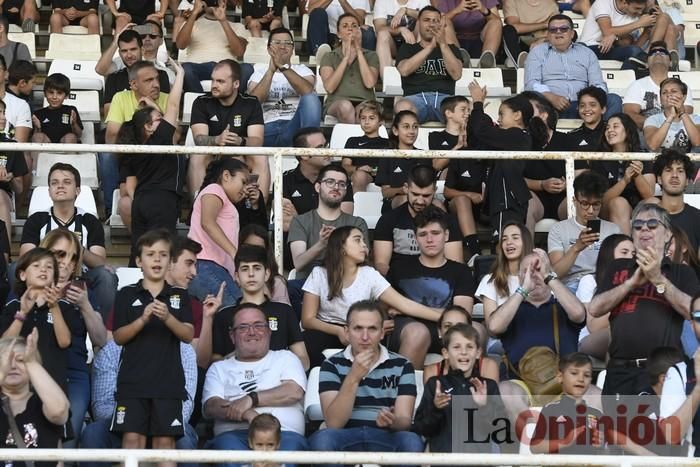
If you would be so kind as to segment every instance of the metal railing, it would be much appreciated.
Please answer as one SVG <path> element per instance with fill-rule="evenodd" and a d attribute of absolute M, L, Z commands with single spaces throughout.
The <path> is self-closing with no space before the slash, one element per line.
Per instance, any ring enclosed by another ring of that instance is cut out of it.
<path fill-rule="evenodd" d="M 373 158 L 421 158 L 429 160 L 439 158 L 481 159 L 500 160 L 565 160 L 567 203 L 569 216 L 573 216 L 573 182 L 575 174 L 574 160 L 652 160 L 656 153 L 628 153 L 525 151 L 520 152 L 502 151 L 475 151 L 399 150 L 373 150 L 310 148 L 274 148 L 262 147 L 170 146 L 97 144 L 88 145 L 76 144 L 0 143 L 0 151 L 21 151 L 63 153 L 76 153 L 81 152 L 96 153 L 100 152 L 150 154 L 196 154 L 246 156 L 269 156 L 274 160 L 275 171 L 271 175 L 273 186 L 273 213 L 282 213 L 282 158 L 296 156 L 366 157 Z M 274 215 L 274 247 L 276 262 L 283 271 L 283 220 L 281 215 Z M 688 154 L 694 160 L 700 160 L 700 154 Z"/>

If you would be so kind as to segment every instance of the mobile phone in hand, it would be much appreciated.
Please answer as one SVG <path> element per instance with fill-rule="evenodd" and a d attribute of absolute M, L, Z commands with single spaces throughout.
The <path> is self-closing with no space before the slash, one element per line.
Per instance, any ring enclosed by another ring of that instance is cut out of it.
<path fill-rule="evenodd" d="M 252 185 L 257 184 L 259 179 L 259 175 L 257 174 L 250 174 L 248 177 L 248 182 L 247 180 L 248 185 Z"/>
<path fill-rule="evenodd" d="M 591 228 L 591 233 L 595 233 L 600 234 L 601 223 L 601 219 L 594 219 L 592 220 L 588 220 L 587 222 L 587 226 L 590 230 Z"/>

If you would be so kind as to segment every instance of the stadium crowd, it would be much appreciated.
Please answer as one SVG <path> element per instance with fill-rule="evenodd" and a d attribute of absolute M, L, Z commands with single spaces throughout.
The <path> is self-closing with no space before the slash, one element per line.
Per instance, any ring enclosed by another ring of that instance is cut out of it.
<path fill-rule="evenodd" d="M 687 83 L 672 75 L 684 53 L 682 10 L 677 3 L 640 0 L 579 0 L 572 3 L 537 0 L 311 0 L 303 7 L 308 13 L 308 52 L 316 57 L 317 71 L 295 61 L 295 34 L 282 26 L 284 1 L 243 1 L 240 22 L 231 21 L 226 0 L 162 1 L 106 0 L 116 31 L 94 70 L 105 78 L 102 102 L 105 144 L 178 145 L 190 134 L 193 155 L 98 153 L 101 207 L 108 220 L 114 203 L 131 236 L 129 265 L 140 270 L 138 282 L 119 284 L 109 257 L 106 223 L 78 206 L 82 173 L 68 158 L 49 167 L 46 181 L 36 179 L 41 155 L 8 150 L 0 158 L 0 369 L 2 447 L 48 447 L 256 450 L 451 452 L 458 425 L 488 441 L 466 443 L 468 452 L 518 452 L 522 440 L 514 422 L 536 406 L 530 452 L 587 454 L 600 452 L 683 456 L 700 441 L 700 385 L 694 384 L 700 368 L 700 210 L 686 203 L 685 192 L 696 182 L 697 167 L 686 154 L 700 147 L 700 124 Z M 66 74 L 52 73 L 43 80 L 44 107 L 36 107 L 31 97 L 39 73 L 25 45 L 9 39 L 11 23 L 31 33 L 41 20 L 35 0 L 5 0 L 0 7 L 0 141 L 75 143 L 85 136 L 81 109 L 65 103 L 74 87 Z M 567 198 L 564 160 L 432 159 L 300 156 L 283 178 L 284 266 L 274 262 L 270 231 L 271 172 L 267 156 L 226 157 L 197 154 L 196 146 L 327 148 L 324 119 L 359 125 L 362 136 L 349 137 L 343 146 L 354 149 L 629 152 L 654 152 L 654 161 L 578 160 L 572 200 Z M 524 91 L 501 101 L 496 123 L 489 114 L 489 82 L 472 81 L 465 96 L 455 88 L 474 55 L 483 70 L 504 58 L 524 72 Z M 93 35 L 101 31 L 99 1 L 51 1 L 50 33 L 80 25 Z M 643 414 L 661 435 L 644 443 L 619 427 L 597 425 L 640 396 L 652 402 Z M 48 185 L 49 204 L 23 221 L 17 258 L 12 258 L 13 215 L 28 203 L 33 185 Z M 638 77 L 622 96 L 608 91 L 599 60 L 618 60 Z M 383 213 L 372 229 L 355 211 L 355 193 L 381 189 Z M 404 92 L 385 110 L 374 90 L 394 63 Z M 242 59 L 253 38 L 267 37 L 267 62 L 247 63 Z M 185 54 L 180 63 L 166 53 L 164 19 L 172 10 L 172 43 Z M 203 93 L 203 80 L 212 87 L 192 102 L 189 126 L 180 124 L 185 92 Z M 491 438 L 494 420 L 511 420 L 507 442 Z M 441 126 L 417 149 L 419 128 L 429 121 Z M 536 248 L 537 223 L 550 218 L 545 248 Z M 453 419 L 457 402 L 480 413 L 479 418 Z M 580 118 L 581 126 L 567 133 L 557 130 L 559 118 Z M 580 32 L 562 11 L 573 9 L 587 18 Z M 563 433 L 546 431 L 548 422 L 568 420 Z M 311 417 L 314 403 L 322 416 Z"/>

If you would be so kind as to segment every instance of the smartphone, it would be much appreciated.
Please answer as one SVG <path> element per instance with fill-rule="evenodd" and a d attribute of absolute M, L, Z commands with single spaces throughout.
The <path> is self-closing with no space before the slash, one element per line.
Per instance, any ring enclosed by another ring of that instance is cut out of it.
<path fill-rule="evenodd" d="M 700 310 L 694 310 L 692 314 L 693 320 L 697 322 L 700 322 Z"/>
<path fill-rule="evenodd" d="M 601 220 L 599 219 L 596 219 L 592 220 L 588 220 L 587 222 L 587 226 L 592 232 L 590 233 L 595 233 L 600 234 Z"/>
<path fill-rule="evenodd" d="M 250 174 L 248 177 L 248 185 L 252 185 L 257 184 L 259 179 L 259 175 L 257 174 Z"/>
<path fill-rule="evenodd" d="M 151 32 L 152 26 L 148 24 L 144 25 L 138 25 L 133 28 L 134 31 L 140 35 L 144 35 L 152 33 Z"/>
<path fill-rule="evenodd" d="M 72 280 L 71 284 L 76 287 L 81 289 L 84 290 L 86 289 L 86 282 L 83 278 L 79 277 L 77 277 Z"/>

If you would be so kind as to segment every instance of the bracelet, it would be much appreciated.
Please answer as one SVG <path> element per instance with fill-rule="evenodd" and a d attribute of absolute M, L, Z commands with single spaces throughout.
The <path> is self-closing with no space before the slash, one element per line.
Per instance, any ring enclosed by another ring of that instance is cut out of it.
<path fill-rule="evenodd" d="M 529 294 L 529 292 L 521 286 L 519 286 L 516 290 L 515 292 L 520 295 L 521 295 L 524 300 L 525 300 L 528 298 Z"/>
<path fill-rule="evenodd" d="M 23 315 L 20 311 L 16 312 L 13 319 L 21 322 L 25 322 L 26 320 L 26 316 Z"/>

